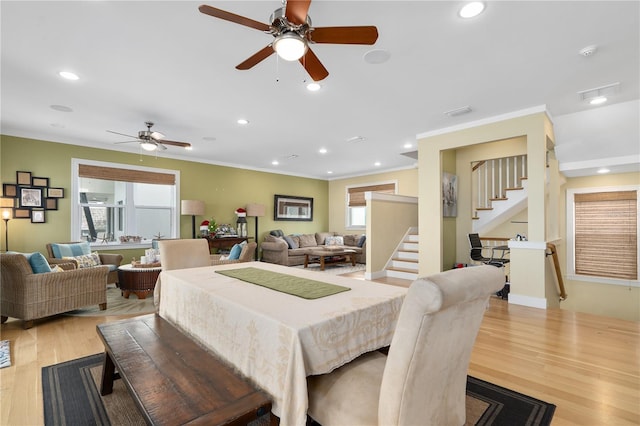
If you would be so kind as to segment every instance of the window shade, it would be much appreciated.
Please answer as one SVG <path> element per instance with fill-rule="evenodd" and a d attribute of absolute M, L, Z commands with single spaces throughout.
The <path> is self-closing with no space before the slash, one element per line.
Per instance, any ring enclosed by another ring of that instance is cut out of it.
<path fill-rule="evenodd" d="M 374 192 L 391 194 L 395 194 L 395 186 L 394 182 L 389 184 L 385 184 L 373 185 L 358 187 L 353 187 L 348 189 L 349 198 L 348 207 L 354 207 L 365 206 L 366 204 L 364 193 L 369 191 Z"/>
<path fill-rule="evenodd" d="M 574 198 L 575 218 L 575 268 L 577 274 L 634 280 L 638 279 L 637 266 L 638 245 L 637 236 L 637 191 L 610 192 L 575 194 Z"/>
<path fill-rule="evenodd" d="M 166 173 L 161 173 L 127 169 L 123 169 L 99 166 L 80 164 L 78 169 L 79 177 L 92 178 L 107 180 L 152 184 L 175 185 L 175 175 Z"/>

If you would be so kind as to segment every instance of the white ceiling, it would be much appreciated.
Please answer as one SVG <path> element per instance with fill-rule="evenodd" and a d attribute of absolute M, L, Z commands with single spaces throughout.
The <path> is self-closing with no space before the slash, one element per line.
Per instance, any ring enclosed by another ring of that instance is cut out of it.
<path fill-rule="evenodd" d="M 275 54 L 248 71 L 236 71 L 235 66 L 271 42 L 272 37 L 259 31 L 198 13 L 200 2 L 182 1 L 1 1 L 1 134 L 140 153 L 139 144 L 114 144 L 127 139 L 105 130 L 135 135 L 148 119 L 169 139 L 193 143 L 193 151 L 172 147 L 158 155 L 317 178 L 330 179 L 414 166 L 415 160 L 401 153 L 415 150 L 416 135 L 545 104 L 555 125 L 557 155 L 567 175 L 593 174 L 596 165 L 623 166 L 637 171 L 640 160 L 639 104 L 640 92 L 640 1 L 494 1 L 481 16 L 463 22 L 456 14 L 462 1 L 313 1 L 309 11 L 314 26 L 376 25 L 380 34 L 375 46 L 313 45 L 313 50 L 330 72 L 320 92 L 310 93 L 304 87 L 309 79 L 300 64 L 278 61 Z M 280 1 L 211 1 L 206 4 L 266 23 Z M 619 89 L 605 106 L 594 107 L 580 101 L 577 92 L 619 82 Z M 388 50 L 391 59 L 381 64 L 368 64 L 362 56 L 372 49 Z M 450 119 L 443 112 L 469 104 L 473 112 Z M 61 69 L 78 73 L 80 81 L 70 82 L 56 76 Z M 582 47 L 597 44 L 597 53 L 587 58 L 578 54 Z M 53 110 L 52 105 L 68 106 L 73 112 Z M 236 124 L 238 117 L 251 121 L 246 127 Z M 346 142 L 355 135 L 365 137 L 363 142 Z M 143 160 L 151 166 L 155 157 L 146 155 Z"/>

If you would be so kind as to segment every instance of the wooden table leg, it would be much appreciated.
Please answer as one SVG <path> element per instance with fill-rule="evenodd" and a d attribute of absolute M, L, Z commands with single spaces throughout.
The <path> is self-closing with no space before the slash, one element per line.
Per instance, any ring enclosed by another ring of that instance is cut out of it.
<path fill-rule="evenodd" d="M 323 271 L 325 270 L 325 256 L 320 256 L 320 266 L 321 264 L 320 270 Z"/>
<path fill-rule="evenodd" d="M 356 265 L 356 261 L 355 256 L 354 254 L 349 254 L 352 266 L 355 266 Z"/>
<path fill-rule="evenodd" d="M 304 268 L 307 268 L 308 267 L 309 259 L 309 254 L 305 253 L 304 264 Z"/>
<path fill-rule="evenodd" d="M 103 369 L 101 383 L 101 395 L 106 395 L 111 394 L 113 390 L 113 386 L 115 366 L 108 352 L 105 352 L 105 357 L 103 365 Z"/>

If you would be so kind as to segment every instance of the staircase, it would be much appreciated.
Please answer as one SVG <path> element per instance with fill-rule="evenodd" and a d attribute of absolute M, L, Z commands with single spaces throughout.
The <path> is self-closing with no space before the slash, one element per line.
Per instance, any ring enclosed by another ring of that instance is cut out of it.
<path fill-rule="evenodd" d="M 398 246 L 385 267 L 386 276 L 410 280 L 415 280 L 418 276 L 418 247 L 419 237 L 417 228 L 411 227 L 406 233 L 402 241 Z"/>
<path fill-rule="evenodd" d="M 527 155 L 514 156 L 476 162 L 472 167 L 472 179 L 474 214 L 472 228 L 474 233 L 485 234 L 508 219 L 526 209 L 528 204 L 527 179 Z"/>

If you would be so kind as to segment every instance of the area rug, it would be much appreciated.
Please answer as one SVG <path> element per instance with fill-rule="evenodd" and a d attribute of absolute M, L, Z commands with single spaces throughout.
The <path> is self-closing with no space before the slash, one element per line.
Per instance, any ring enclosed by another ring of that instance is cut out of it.
<path fill-rule="evenodd" d="M 153 294 L 149 294 L 145 299 L 140 300 L 135 294 L 131 294 L 128 299 L 122 297 L 120 289 L 110 284 L 107 289 L 107 309 L 103 311 L 100 310 L 98 305 L 93 305 L 80 309 L 67 312 L 65 315 L 78 316 L 100 316 L 133 315 L 139 315 L 156 312 L 153 302 Z"/>
<path fill-rule="evenodd" d="M 98 354 L 42 368 L 42 378 L 45 425 L 81 424 L 86 425 L 141 425 L 145 424 L 134 403 L 121 380 L 115 380 L 113 393 L 102 398 L 99 393 L 99 386 L 104 354 Z M 481 380 L 468 376 L 466 410 L 467 419 L 465 426 L 479 425 L 484 426 L 494 425 L 525 426 L 543 426 L 550 425 L 556 406 Z M 251 426 L 269 425 L 269 414 L 251 422 Z"/>
<path fill-rule="evenodd" d="M 335 275 L 349 274 L 349 273 L 365 271 L 367 269 L 365 264 L 357 264 L 353 267 L 349 262 L 344 264 L 326 264 L 324 272 L 320 270 L 320 264 L 311 264 L 306 268 L 302 265 L 295 266 L 295 268 L 324 273 Z"/>
<path fill-rule="evenodd" d="M 4 340 L 0 341 L 0 368 L 8 367 L 11 366 L 10 347 L 10 341 L 8 340 Z"/>

